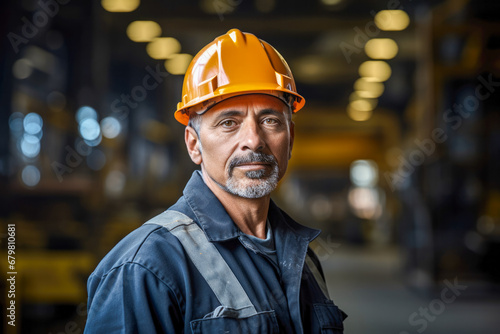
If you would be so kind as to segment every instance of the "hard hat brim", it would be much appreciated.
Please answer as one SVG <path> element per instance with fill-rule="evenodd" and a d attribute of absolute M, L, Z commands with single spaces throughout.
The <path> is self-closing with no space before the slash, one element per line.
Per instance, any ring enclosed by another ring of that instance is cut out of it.
<path fill-rule="evenodd" d="M 187 104 L 176 110 L 174 114 L 175 119 L 182 124 L 187 126 L 189 121 L 189 116 L 193 109 L 201 110 L 210 108 L 224 100 L 240 95 L 255 94 L 267 94 L 275 97 L 275 92 L 287 93 L 293 96 L 293 101 L 291 107 L 292 112 L 296 112 L 302 108 L 305 104 L 305 99 L 297 93 L 293 91 L 285 89 L 277 85 L 269 85 L 269 87 L 260 87 L 261 89 L 255 91 L 255 85 L 249 84 L 247 85 L 240 85 L 236 86 L 234 85 L 229 88 L 220 87 L 217 91 L 202 98 L 196 101 L 191 101 Z M 217 100 L 217 102 L 211 103 L 209 102 L 213 100 Z"/>

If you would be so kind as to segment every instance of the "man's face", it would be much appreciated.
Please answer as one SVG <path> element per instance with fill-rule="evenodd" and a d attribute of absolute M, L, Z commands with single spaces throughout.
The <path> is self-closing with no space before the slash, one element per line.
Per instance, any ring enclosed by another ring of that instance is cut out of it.
<path fill-rule="evenodd" d="M 199 134 L 201 154 L 196 158 L 190 153 L 194 162 L 202 165 L 203 172 L 222 189 L 234 195 L 247 198 L 258 198 L 266 196 L 273 190 L 286 171 L 293 143 L 293 123 L 289 122 L 287 118 L 288 106 L 276 97 L 262 94 L 254 94 L 234 97 L 221 102 L 202 115 Z"/>

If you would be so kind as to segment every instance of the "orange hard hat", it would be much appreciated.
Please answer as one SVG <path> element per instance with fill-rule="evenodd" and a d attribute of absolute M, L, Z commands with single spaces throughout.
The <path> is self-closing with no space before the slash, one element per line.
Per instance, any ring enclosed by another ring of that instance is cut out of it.
<path fill-rule="evenodd" d="M 203 112 L 222 100 L 239 95 L 257 93 L 269 94 L 279 97 L 289 105 L 294 113 L 299 110 L 306 104 L 304 98 L 297 93 L 296 85 L 289 67 L 283 57 L 268 43 L 249 33 L 244 33 L 237 29 L 232 29 L 203 48 L 192 60 L 185 74 L 182 92 L 182 101 L 178 103 L 174 116 L 176 120 L 185 125 L 188 124 L 190 112 Z"/>

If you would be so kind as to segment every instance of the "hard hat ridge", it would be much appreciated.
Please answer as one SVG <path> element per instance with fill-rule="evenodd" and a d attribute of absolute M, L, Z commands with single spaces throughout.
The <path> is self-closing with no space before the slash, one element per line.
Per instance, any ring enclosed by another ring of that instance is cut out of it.
<path fill-rule="evenodd" d="M 305 102 L 302 96 L 298 94 L 291 71 L 283 57 L 269 44 L 259 39 L 254 34 L 244 33 L 237 29 L 233 29 L 224 35 L 218 37 L 199 52 L 193 59 L 185 75 L 182 93 L 182 101 L 178 103 L 177 110 L 174 115 L 180 123 L 187 125 L 191 111 L 199 113 L 206 109 L 223 100 L 234 96 L 247 94 L 260 93 L 276 96 L 291 106 L 291 109 L 295 112 L 302 108 Z M 287 95 L 292 96 L 291 103 L 287 103 Z"/>

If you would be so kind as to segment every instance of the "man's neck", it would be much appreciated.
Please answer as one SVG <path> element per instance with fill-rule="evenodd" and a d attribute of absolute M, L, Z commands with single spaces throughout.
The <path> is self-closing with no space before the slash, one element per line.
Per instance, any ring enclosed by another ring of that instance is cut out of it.
<path fill-rule="evenodd" d="M 266 225 L 270 199 L 270 195 L 260 198 L 253 199 L 245 198 L 232 194 L 223 189 L 202 170 L 203 179 L 205 183 L 219 200 L 233 221 L 240 229 L 243 233 L 255 236 L 262 239 L 266 239 Z"/>

